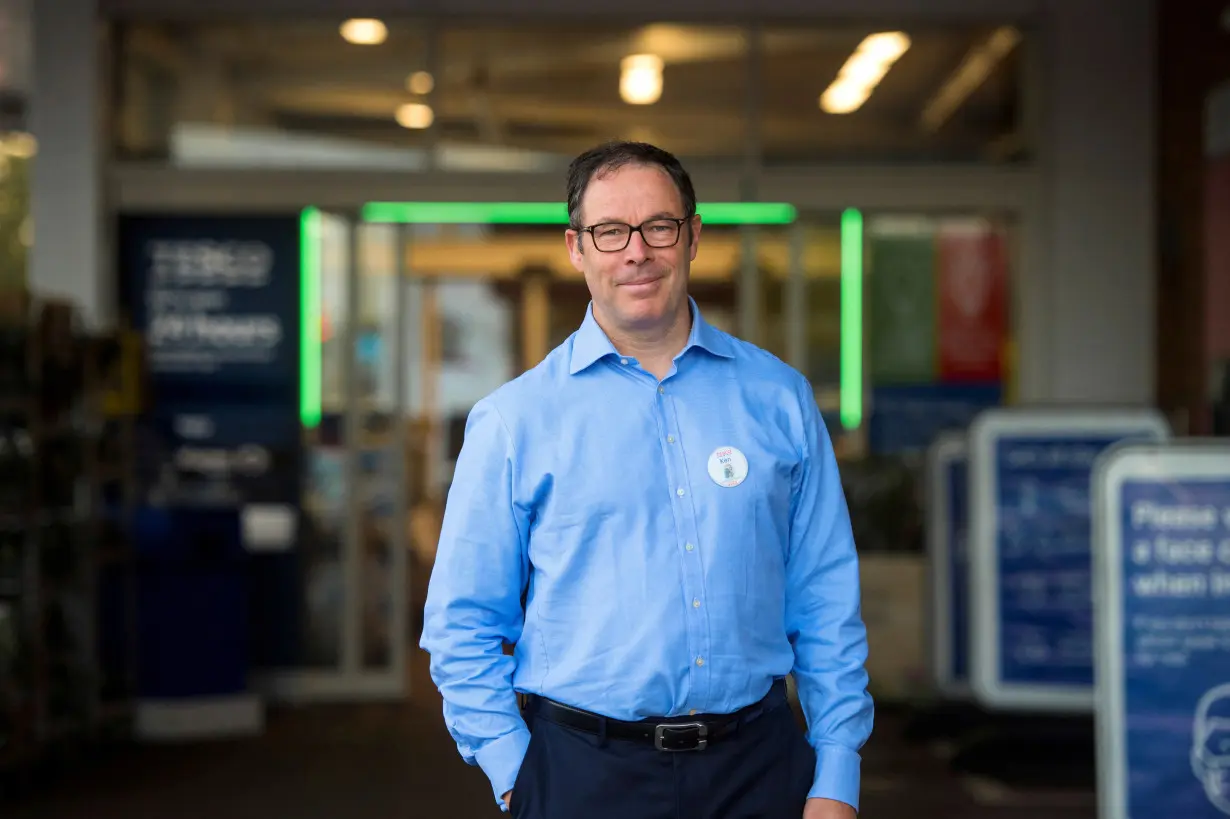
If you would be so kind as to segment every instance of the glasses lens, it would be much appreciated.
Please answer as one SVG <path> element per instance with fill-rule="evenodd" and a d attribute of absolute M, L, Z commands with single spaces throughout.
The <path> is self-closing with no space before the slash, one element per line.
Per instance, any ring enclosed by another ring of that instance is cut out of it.
<path fill-rule="evenodd" d="M 674 245 L 677 240 L 679 231 L 679 224 L 672 220 L 659 220 L 645 223 L 642 228 L 642 233 L 647 244 L 656 247 L 668 247 Z"/>
<path fill-rule="evenodd" d="M 615 223 L 596 225 L 592 230 L 592 235 L 595 246 L 600 250 L 607 251 L 615 251 L 623 249 L 628 243 L 631 230 L 628 225 Z"/>

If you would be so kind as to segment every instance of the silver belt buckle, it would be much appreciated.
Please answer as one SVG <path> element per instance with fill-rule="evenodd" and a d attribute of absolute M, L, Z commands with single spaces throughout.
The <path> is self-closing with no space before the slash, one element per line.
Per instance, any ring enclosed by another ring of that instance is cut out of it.
<path fill-rule="evenodd" d="M 673 752 L 696 751 L 704 750 L 707 746 L 708 727 L 703 722 L 690 723 L 660 724 L 655 726 L 655 736 L 654 743 L 656 748 L 661 751 Z M 693 729 L 697 730 L 697 742 L 694 747 L 676 748 L 664 747 L 664 738 L 668 730 Z"/>

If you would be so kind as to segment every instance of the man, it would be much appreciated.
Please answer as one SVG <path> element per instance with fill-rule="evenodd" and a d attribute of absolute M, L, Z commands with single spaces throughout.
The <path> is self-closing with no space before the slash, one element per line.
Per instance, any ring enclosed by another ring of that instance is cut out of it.
<path fill-rule="evenodd" d="M 700 248 L 701 222 L 690 177 L 670 153 L 643 143 L 614 143 L 595 148 L 574 160 L 569 171 L 567 248 L 572 263 L 586 280 L 592 299 L 582 326 L 539 365 L 479 402 L 471 412 L 448 499 L 426 607 L 422 646 L 432 654 L 432 674 L 442 694 L 447 725 L 465 759 L 483 768 L 501 805 L 519 819 L 778 819 L 852 819 L 858 807 L 861 748 L 872 727 L 856 554 L 833 451 L 808 382 L 778 359 L 707 324 L 688 294 L 689 266 Z M 792 672 L 809 725 L 806 737 L 794 721 L 781 681 Z"/>

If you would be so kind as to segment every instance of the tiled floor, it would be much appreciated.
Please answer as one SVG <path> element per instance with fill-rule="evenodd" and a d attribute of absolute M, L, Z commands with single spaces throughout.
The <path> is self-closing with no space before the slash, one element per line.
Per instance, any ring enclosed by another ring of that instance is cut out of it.
<path fill-rule="evenodd" d="M 413 697 L 404 705 L 318 707 L 272 714 L 268 732 L 259 739 L 181 748 L 138 748 L 116 752 L 108 757 L 83 761 L 21 802 L 0 806 L 0 814 L 8 819 L 328 819 L 398 819 L 416 817 L 464 819 L 499 816 L 480 771 L 462 764 L 444 729 L 436 696 L 427 679 L 422 655 L 418 656 L 413 675 Z M 1049 819 L 1094 819 L 1093 798 L 1086 792 L 1059 791 L 1021 795 L 989 781 L 958 780 L 936 754 L 902 741 L 902 719 L 885 712 L 865 753 L 864 819 L 1032 819 L 1045 813 Z"/>

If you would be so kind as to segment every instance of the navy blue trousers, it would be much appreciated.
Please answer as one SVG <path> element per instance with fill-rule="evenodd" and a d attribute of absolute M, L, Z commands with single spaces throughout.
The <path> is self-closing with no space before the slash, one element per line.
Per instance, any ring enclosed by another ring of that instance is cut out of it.
<path fill-rule="evenodd" d="M 816 757 L 778 685 L 763 703 L 744 717 L 736 733 L 699 751 L 668 752 L 634 740 L 603 738 L 554 723 L 536 715 L 532 700 L 524 712 L 532 736 L 510 800 L 511 819 L 766 819 L 800 819 L 813 780 Z"/>

